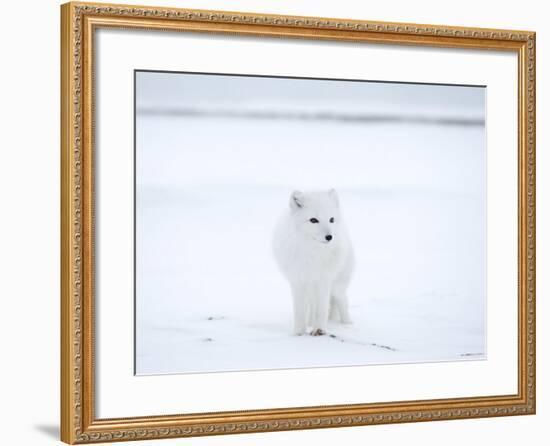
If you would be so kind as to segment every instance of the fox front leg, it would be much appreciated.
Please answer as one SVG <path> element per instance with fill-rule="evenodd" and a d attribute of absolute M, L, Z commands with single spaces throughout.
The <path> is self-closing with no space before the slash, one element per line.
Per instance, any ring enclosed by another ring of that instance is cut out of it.
<path fill-rule="evenodd" d="M 327 334 L 327 328 L 329 315 L 330 301 L 330 289 L 324 284 L 320 284 L 316 288 L 315 303 L 316 303 L 313 314 L 313 329 L 310 334 L 313 336 L 321 336 Z"/>
<path fill-rule="evenodd" d="M 302 335 L 306 333 L 307 327 L 307 302 L 304 288 L 297 286 L 292 287 L 293 307 L 294 318 L 293 331 L 295 335 Z"/>

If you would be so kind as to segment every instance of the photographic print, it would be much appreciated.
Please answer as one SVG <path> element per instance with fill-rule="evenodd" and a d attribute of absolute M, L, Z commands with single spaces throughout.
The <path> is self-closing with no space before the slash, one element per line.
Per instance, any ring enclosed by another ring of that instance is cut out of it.
<path fill-rule="evenodd" d="M 524 415 L 536 413 L 535 116 L 535 32 L 527 31 L 187 9 L 70 2 L 61 7 L 61 399 L 61 439 L 68 443 L 91 443 Z"/>
<path fill-rule="evenodd" d="M 401 83 L 365 80 L 301 78 L 137 70 L 135 74 L 135 373 L 139 375 L 477 360 L 486 358 L 486 154 L 484 86 Z"/>

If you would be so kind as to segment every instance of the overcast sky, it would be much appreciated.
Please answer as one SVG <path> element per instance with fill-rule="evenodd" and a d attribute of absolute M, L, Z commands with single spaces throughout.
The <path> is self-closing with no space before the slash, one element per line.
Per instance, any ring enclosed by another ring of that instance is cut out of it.
<path fill-rule="evenodd" d="M 136 76 L 136 102 L 137 108 L 175 109 L 179 108 L 252 107 L 304 108 L 327 107 L 375 110 L 431 110 L 483 116 L 485 109 L 485 88 L 481 87 L 388 83 L 381 82 L 298 79 L 243 76 L 145 72 L 139 71 Z"/>

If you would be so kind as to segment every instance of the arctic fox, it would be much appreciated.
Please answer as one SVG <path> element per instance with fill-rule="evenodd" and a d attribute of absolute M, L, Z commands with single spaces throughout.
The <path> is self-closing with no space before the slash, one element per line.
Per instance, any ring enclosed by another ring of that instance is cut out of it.
<path fill-rule="evenodd" d="M 310 334 L 314 336 L 324 335 L 327 331 L 327 324 L 329 317 L 345 324 L 351 324 L 346 291 L 352 275 L 354 260 L 352 247 L 349 236 L 341 216 L 338 197 L 335 189 L 327 191 L 316 191 L 308 192 L 294 191 L 290 197 L 289 209 L 283 214 L 274 231 L 273 246 L 275 258 L 283 274 L 289 282 L 293 299 L 294 323 L 294 334 L 301 335 L 311 328 Z"/>

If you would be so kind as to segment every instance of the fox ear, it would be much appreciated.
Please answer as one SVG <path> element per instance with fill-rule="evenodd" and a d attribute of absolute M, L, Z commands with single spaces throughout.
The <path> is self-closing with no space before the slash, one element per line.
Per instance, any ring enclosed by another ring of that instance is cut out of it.
<path fill-rule="evenodd" d="M 333 188 L 328 191 L 329 195 L 333 201 L 337 204 L 335 205 L 339 205 L 339 200 L 338 195 L 335 189 Z"/>
<path fill-rule="evenodd" d="M 303 208 L 304 206 L 304 193 L 296 190 L 297 191 L 292 192 L 290 199 L 290 205 L 291 209 L 295 210 L 296 209 Z"/>

